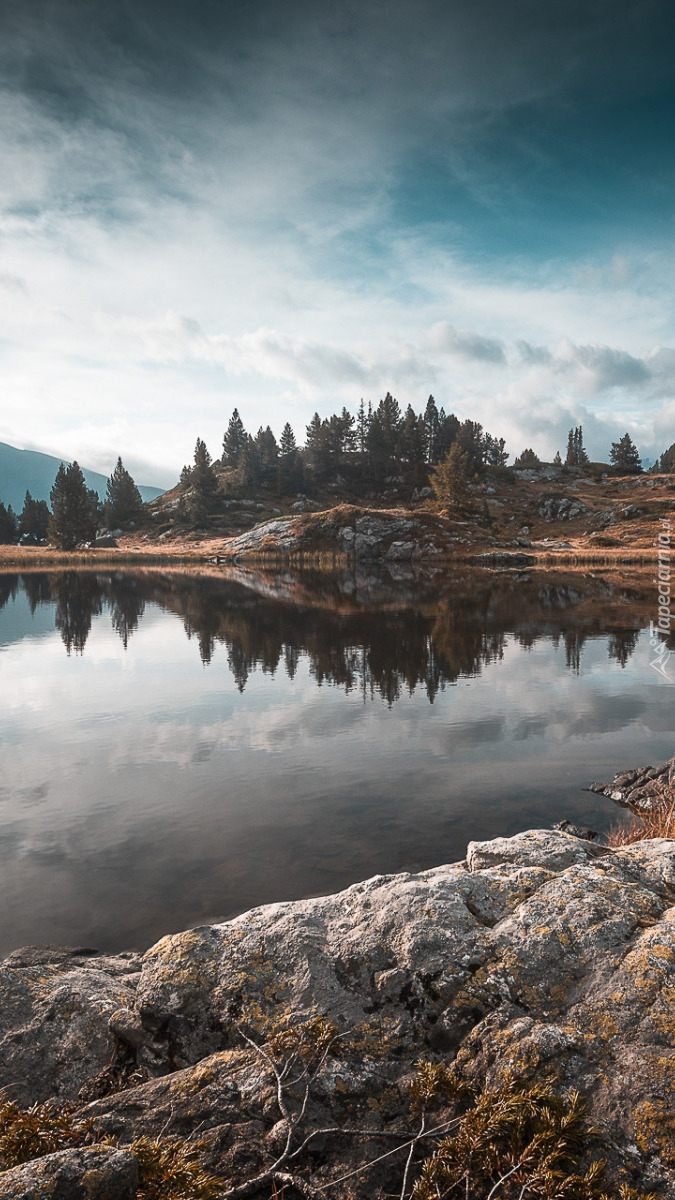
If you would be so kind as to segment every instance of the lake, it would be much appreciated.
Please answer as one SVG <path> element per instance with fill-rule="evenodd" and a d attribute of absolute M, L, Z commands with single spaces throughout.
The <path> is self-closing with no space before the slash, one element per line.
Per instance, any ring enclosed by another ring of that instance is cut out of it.
<path fill-rule="evenodd" d="M 397 576 L 219 572 L 41 572 L 0 575 L 0 855 L 0 953 L 28 943 L 78 944 L 112 950 L 146 947 L 163 933 L 227 917 L 264 902 L 328 893 L 373 874 L 423 868 L 463 858 L 467 842 L 568 819 L 604 831 L 622 815 L 611 803 L 582 789 L 627 767 L 660 762 L 672 755 L 672 688 L 652 669 L 648 629 L 654 603 L 651 578 L 480 571 L 416 576 L 399 567 Z"/>

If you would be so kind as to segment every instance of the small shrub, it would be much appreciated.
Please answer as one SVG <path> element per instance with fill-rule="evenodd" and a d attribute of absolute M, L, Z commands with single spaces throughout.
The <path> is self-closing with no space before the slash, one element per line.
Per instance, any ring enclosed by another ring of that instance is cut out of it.
<path fill-rule="evenodd" d="M 87 1140 L 93 1124 L 89 1121 L 78 1120 L 66 1110 L 55 1112 L 49 1105 L 35 1104 L 25 1111 L 12 1101 L 5 1101 L 0 1106 L 0 1170 L 7 1170 L 47 1154 L 73 1146 L 82 1146 Z"/>
<path fill-rule="evenodd" d="M 675 839 L 675 806 L 669 806 L 657 809 L 651 813 L 637 814 L 632 814 L 627 824 L 618 824 L 612 827 L 607 838 L 609 846 L 616 848 L 655 838 Z"/>
<path fill-rule="evenodd" d="M 217 1200 L 222 1193 L 222 1183 L 203 1168 L 198 1158 L 198 1146 L 192 1146 L 181 1139 L 166 1139 L 154 1140 L 140 1137 L 128 1147 L 139 1162 L 140 1185 L 136 1200 Z"/>
<path fill-rule="evenodd" d="M 412 1200 L 483 1200 L 497 1196 L 504 1200 L 613 1200 L 604 1185 L 605 1163 L 598 1157 L 584 1166 L 601 1133 L 589 1120 L 585 1104 L 577 1092 L 559 1097 L 549 1085 L 526 1084 L 511 1078 L 500 1086 L 485 1089 L 459 1119 L 452 1134 L 439 1141 L 433 1154 L 425 1160 L 412 1191 Z M 613 1195 L 618 1200 L 654 1200 L 624 1185 Z"/>

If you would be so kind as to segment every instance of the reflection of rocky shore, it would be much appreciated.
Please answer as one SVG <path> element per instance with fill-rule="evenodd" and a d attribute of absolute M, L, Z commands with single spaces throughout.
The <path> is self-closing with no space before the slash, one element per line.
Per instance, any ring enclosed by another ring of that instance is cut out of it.
<path fill-rule="evenodd" d="M 639 815 L 651 815 L 672 810 L 675 806 L 675 756 L 659 767 L 648 766 L 618 773 L 611 783 L 593 783 L 589 790 L 609 798 Z"/>
<path fill-rule="evenodd" d="M 0 1175 L 0 1198 L 47 1195 L 134 1200 L 139 1183 L 133 1141 L 140 1136 L 192 1139 L 203 1165 L 216 1174 L 225 1194 L 266 1200 L 277 1182 L 289 1196 L 318 1197 L 350 1173 L 350 1190 L 326 1193 L 370 1200 L 377 1195 L 399 1195 L 410 1138 L 419 1127 L 419 1112 L 410 1111 L 411 1081 L 420 1060 L 450 1068 L 454 1078 L 481 1090 L 508 1069 L 524 1083 L 549 1081 L 558 1092 L 579 1089 L 606 1137 L 601 1150 L 609 1165 L 606 1196 L 619 1197 L 618 1181 L 673 1196 L 675 1103 L 672 1085 L 675 842 L 657 841 L 608 851 L 561 832 L 537 830 L 469 845 L 466 861 L 415 874 L 376 877 L 331 897 L 260 907 L 231 921 L 165 937 L 143 956 L 28 948 L 10 955 L 0 967 L 0 1088 L 25 1106 L 44 1099 L 70 1103 L 93 1127 L 99 1150 L 65 1149 Z M 245 1182 L 268 1169 L 288 1145 L 289 1119 L 301 1112 L 303 1091 L 287 1072 L 277 1090 L 271 1064 L 287 1061 L 302 1028 L 315 1038 L 319 1014 L 344 1036 L 331 1042 L 316 1070 L 280 1177 L 248 1190 Z M 446 1123 L 456 1111 L 442 1094 L 430 1114 L 430 1124 Z M 434 1141 L 418 1145 L 411 1157 L 411 1185 Z"/>
<path fill-rule="evenodd" d="M 251 573 L 236 569 L 220 574 L 67 572 L 0 576 L 0 607 L 22 587 L 33 611 L 37 605 L 54 604 L 56 623 L 68 652 L 83 653 L 93 617 L 107 610 L 125 646 L 140 622 L 146 603 L 154 603 L 182 618 L 187 636 L 197 640 L 202 661 L 209 664 L 217 644 L 226 646 L 229 666 L 241 691 L 256 668 L 272 674 L 281 667 L 293 678 L 301 656 L 308 656 L 314 678 L 350 690 L 359 689 L 394 702 L 404 689 L 424 688 L 431 701 L 441 688 L 463 676 L 476 676 L 486 665 L 502 657 L 508 637 L 529 648 L 542 637 L 564 645 L 567 667 L 578 672 L 585 643 L 592 637 L 605 636 L 609 657 L 624 666 L 635 649 L 640 628 L 648 622 L 650 596 L 598 578 L 528 573 L 496 575 L 478 571 L 433 575 L 421 568 L 404 568 L 400 579 L 373 566 L 330 573 L 277 571 Z"/>

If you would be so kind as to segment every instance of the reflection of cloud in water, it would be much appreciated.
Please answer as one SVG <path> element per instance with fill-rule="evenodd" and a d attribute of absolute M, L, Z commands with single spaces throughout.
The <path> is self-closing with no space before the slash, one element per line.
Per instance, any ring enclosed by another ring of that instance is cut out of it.
<path fill-rule="evenodd" d="M 2 654 L 4 695 L 0 737 L 11 747 L 0 792 L 1 902 L 7 949 L 23 941 L 90 941 L 119 946 L 274 898 L 328 891 L 370 874 L 461 857 L 467 840 L 567 817 L 592 822 L 608 820 L 606 802 L 580 794 L 580 787 L 619 768 L 668 756 L 671 723 L 640 642 L 622 666 L 608 657 L 608 637 L 595 634 L 584 643 L 578 675 L 568 669 L 565 641 L 534 637 L 525 649 L 511 631 L 481 637 L 498 600 L 443 615 L 441 649 L 434 642 L 435 623 L 420 610 L 372 615 L 309 612 L 208 590 L 203 607 L 191 580 L 159 598 L 145 596 L 145 615 L 124 646 L 105 612 L 93 622 L 83 656 L 67 657 L 57 634 L 37 643 L 25 639 Z M 186 619 L 197 632 L 208 627 L 216 640 L 213 661 L 206 669 L 182 625 Z M 227 637 L 237 642 L 236 668 L 249 674 L 242 694 L 227 664 Z M 461 672 L 477 661 L 479 670 L 470 680 Z"/>

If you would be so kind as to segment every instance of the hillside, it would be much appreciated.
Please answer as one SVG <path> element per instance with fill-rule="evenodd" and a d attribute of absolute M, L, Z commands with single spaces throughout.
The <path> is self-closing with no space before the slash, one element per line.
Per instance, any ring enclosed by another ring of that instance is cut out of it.
<path fill-rule="evenodd" d="M 542 468 L 537 471 L 491 471 L 469 488 L 465 503 L 438 510 L 428 489 L 400 488 L 362 498 L 354 493 L 336 496 L 336 488 L 315 489 L 312 495 L 281 496 L 273 487 L 234 488 L 225 473 L 219 473 L 219 488 L 210 510 L 197 524 L 189 518 L 190 488 L 175 487 L 148 506 L 145 523 L 129 539 L 140 549 L 159 543 L 165 551 L 201 546 L 204 552 L 231 559 L 325 554 L 360 559 L 425 560 L 434 555 L 469 556 L 476 553 L 505 553 L 527 557 L 545 554 L 594 556 L 620 554 L 654 555 L 655 543 L 674 509 L 675 482 L 672 476 L 590 476 L 577 469 Z"/>
<path fill-rule="evenodd" d="M 39 452 L 19 449 L 4 443 L 0 443 L 0 501 L 18 511 L 23 508 L 26 490 L 30 491 L 33 499 L 49 501 L 50 491 L 55 479 L 61 459 Z M 82 467 L 87 486 L 97 492 L 101 500 L 105 500 L 107 476 Z M 162 488 L 138 485 L 144 502 L 149 502 L 162 494 Z"/>

